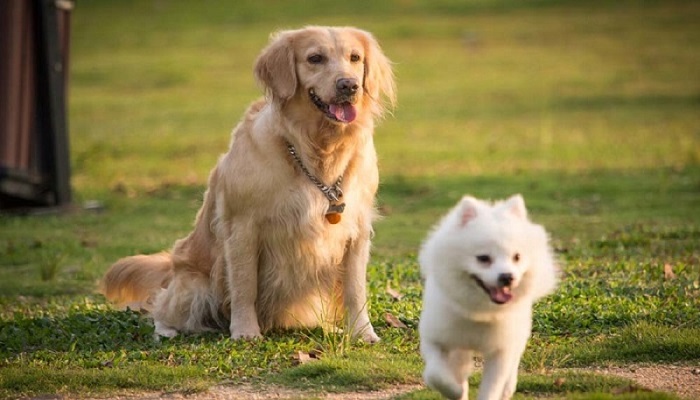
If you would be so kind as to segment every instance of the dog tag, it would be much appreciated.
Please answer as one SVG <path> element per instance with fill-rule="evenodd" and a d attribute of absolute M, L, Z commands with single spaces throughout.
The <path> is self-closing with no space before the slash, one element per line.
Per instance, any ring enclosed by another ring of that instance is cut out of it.
<path fill-rule="evenodd" d="M 326 216 L 325 217 L 330 224 L 336 224 L 340 222 L 341 218 L 341 214 L 339 213 L 328 213 L 324 215 Z"/>
<path fill-rule="evenodd" d="M 330 224 L 335 224 L 339 223 L 341 219 L 341 215 L 345 207 L 345 203 L 338 204 L 330 204 L 328 209 L 325 215 L 325 217 Z"/>

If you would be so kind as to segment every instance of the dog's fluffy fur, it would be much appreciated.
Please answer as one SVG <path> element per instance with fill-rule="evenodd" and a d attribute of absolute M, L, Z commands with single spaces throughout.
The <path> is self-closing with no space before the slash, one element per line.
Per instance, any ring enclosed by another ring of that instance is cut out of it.
<path fill-rule="evenodd" d="M 309 27 L 276 33 L 255 62 L 254 74 L 266 91 L 266 98 L 252 104 L 234 131 L 230 147 L 211 172 L 203 204 L 197 215 L 193 232 L 176 242 L 169 253 L 122 258 L 110 268 L 103 279 L 103 291 L 107 298 L 121 304 L 140 303 L 152 312 L 158 334 L 166 336 L 229 327 L 232 338 L 255 338 L 271 328 L 323 325 L 331 327 L 347 316 L 349 332 L 369 342 L 378 340 L 367 314 L 366 273 L 375 210 L 374 199 L 378 184 L 377 158 L 373 142 L 374 121 L 396 100 L 391 64 L 370 33 L 352 27 Z M 305 174 L 288 152 L 288 144 L 292 144 L 308 171 L 329 187 L 342 175 L 343 200 L 346 206 L 339 224 L 330 224 L 324 217 L 330 202 Z"/>
<path fill-rule="evenodd" d="M 475 353 L 483 354 L 485 363 L 478 399 L 510 399 L 516 388 L 518 365 L 531 332 L 533 302 L 554 290 L 558 273 L 545 229 L 529 221 L 523 199 L 519 194 L 506 200 L 492 204 L 466 196 L 441 221 L 423 244 L 419 259 L 425 281 L 423 309 L 420 322 L 421 352 L 426 364 L 424 374 L 425 383 L 451 399 L 468 399 L 468 377 L 471 372 Z"/>

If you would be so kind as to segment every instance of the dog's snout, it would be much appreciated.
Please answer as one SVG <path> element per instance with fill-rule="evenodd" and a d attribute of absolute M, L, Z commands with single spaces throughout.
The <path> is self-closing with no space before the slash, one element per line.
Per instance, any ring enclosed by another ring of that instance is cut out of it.
<path fill-rule="evenodd" d="M 498 285 L 501 287 L 510 287 L 514 279 L 513 275 L 510 273 L 503 273 L 498 275 Z"/>
<path fill-rule="evenodd" d="M 356 94 L 359 88 L 357 80 L 353 78 L 341 78 L 336 81 L 336 89 L 338 93 L 344 95 L 348 96 Z"/>

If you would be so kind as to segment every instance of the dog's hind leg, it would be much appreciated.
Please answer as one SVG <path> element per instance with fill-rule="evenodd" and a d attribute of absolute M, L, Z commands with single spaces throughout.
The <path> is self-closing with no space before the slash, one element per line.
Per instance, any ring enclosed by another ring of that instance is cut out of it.
<path fill-rule="evenodd" d="M 173 337 L 179 332 L 199 332 L 213 330 L 207 323 L 215 315 L 217 302 L 210 289 L 209 278 L 198 272 L 180 272 L 172 280 L 167 288 L 162 290 L 156 297 L 153 313 L 156 334 L 167 337 Z"/>
<path fill-rule="evenodd" d="M 167 326 L 162 321 L 156 320 L 154 321 L 155 331 L 155 337 L 157 341 L 161 337 L 165 337 L 172 338 L 177 336 L 178 332 L 177 330 Z"/>

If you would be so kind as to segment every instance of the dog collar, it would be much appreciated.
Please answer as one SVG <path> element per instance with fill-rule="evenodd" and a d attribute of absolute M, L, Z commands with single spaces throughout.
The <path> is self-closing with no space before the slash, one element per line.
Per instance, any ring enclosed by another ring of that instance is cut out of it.
<path fill-rule="evenodd" d="M 322 192 L 329 202 L 329 206 L 326 212 L 325 217 L 328 222 L 332 224 L 336 224 L 340 222 L 342 213 L 345 207 L 345 203 L 340 201 L 343 196 L 343 192 L 340 186 L 342 183 L 343 175 L 339 176 L 335 183 L 331 186 L 326 185 L 313 175 L 309 171 L 304 165 L 295 148 L 291 143 L 287 142 L 287 148 L 289 153 L 310 181 Z"/>

